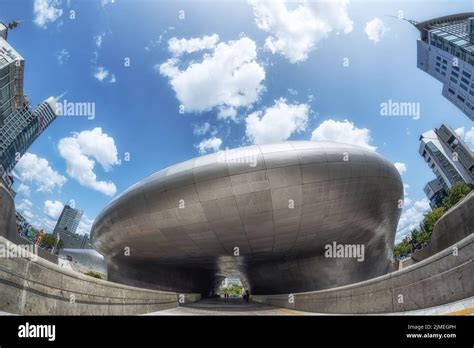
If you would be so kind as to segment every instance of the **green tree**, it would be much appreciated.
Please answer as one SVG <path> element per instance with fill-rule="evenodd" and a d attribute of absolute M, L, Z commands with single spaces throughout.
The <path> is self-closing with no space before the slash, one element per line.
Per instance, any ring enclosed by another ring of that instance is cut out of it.
<path fill-rule="evenodd" d="M 405 254 L 409 254 L 411 251 L 411 244 L 406 237 L 404 240 L 396 245 L 395 244 L 394 251 L 394 255 L 395 257 L 400 256 Z"/>
<path fill-rule="evenodd" d="M 57 244 L 56 248 L 56 252 L 57 252 L 61 249 L 63 249 L 64 245 L 64 241 L 61 239 L 60 239 Z"/>
<path fill-rule="evenodd" d="M 445 212 L 445 208 L 443 206 L 436 208 L 424 214 L 424 218 L 421 224 L 422 230 L 427 233 L 431 236 L 434 226 L 439 219 Z"/>
<path fill-rule="evenodd" d="M 424 214 L 424 219 L 420 224 L 420 228 L 411 231 L 411 238 L 406 238 L 396 245 L 394 247 L 394 257 L 396 257 L 404 254 L 408 254 L 412 252 L 412 245 L 419 244 L 425 244 L 431 242 L 431 237 L 435 224 L 444 214 L 448 210 L 466 196 L 474 189 L 474 185 L 462 183 L 459 183 L 452 186 L 448 191 L 447 195 L 440 206 Z"/>
<path fill-rule="evenodd" d="M 56 237 L 50 234 L 45 234 L 41 242 L 41 247 L 45 249 L 50 250 L 56 245 Z"/>
<path fill-rule="evenodd" d="M 447 211 L 449 209 L 456 204 L 463 198 L 469 194 L 473 189 L 474 185 L 462 183 L 460 183 L 453 185 L 449 190 L 448 195 L 444 198 L 441 206 Z"/>

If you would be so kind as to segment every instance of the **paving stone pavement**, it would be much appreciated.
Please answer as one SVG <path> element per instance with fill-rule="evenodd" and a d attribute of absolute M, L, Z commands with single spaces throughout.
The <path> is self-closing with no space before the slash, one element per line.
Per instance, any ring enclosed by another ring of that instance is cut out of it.
<path fill-rule="evenodd" d="M 201 315 L 205 316 L 209 315 L 238 316 L 252 316 L 256 315 L 271 316 L 277 315 L 281 316 L 294 315 L 314 315 L 314 313 L 300 311 L 283 308 L 279 308 L 261 304 L 252 301 L 248 303 L 244 302 L 241 298 L 231 298 L 227 300 L 221 299 L 204 299 L 198 302 L 189 304 L 179 307 L 161 311 L 144 314 L 148 315 Z"/>
<path fill-rule="evenodd" d="M 339 314 L 314 313 L 274 307 L 253 302 L 247 303 L 243 302 L 239 297 L 235 299 L 230 299 L 226 301 L 222 299 L 205 299 L 198 302 L 179 307 L 161 311 L 144 314 L 148 315 L 218 315 L 247 316 L 258 315 L 266 315 L 270 316 L 277 315 L 283 316 L 290 315 L 337 315 Z M 474 297 L 465 299 L 444 305 L 420 310 L 395 313 L 373 314 L 374 315 L 474 315 Z"/>

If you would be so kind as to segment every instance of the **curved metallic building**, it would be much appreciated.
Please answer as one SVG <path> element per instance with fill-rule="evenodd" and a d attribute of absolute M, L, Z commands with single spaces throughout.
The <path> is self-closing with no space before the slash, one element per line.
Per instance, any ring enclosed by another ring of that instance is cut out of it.
<path fill-rule="evenodd" d="M 68 248 L 64 249 L 60 249 L 59 253 L 59 257 L 65 260 L 72 270 L 82 273 L 86 273 L 90 271 L 98 273 L 101 275 L 102 279 L 107 279 L 107 268 L 106 261 L 103 255 L 99 254 L 96 250 L 90 249 L 79 249 Z"/>
<path fill-rule="evenodd" d="M 361 147 L 339 143 L 297 141 L 268 145 L 250 146 L 203 156 L 166 168 L 137 183 L 111 202 L 95 220 L 92 230 L 92 239 L 97 249 L 107 257 L 109 280 L 133 285 L 174 291 L 208 293 L 216 288 L 224 277 L 238 277 L 255 294 L 270 294 L 299 292 L 334 287 L 368 279 L 389 272 L 396 227 L 400 215 L 399 200 L 403 200 L 403 191 L 400 176 L 395 167 L 376 153 Z M 337 246 L 363 246 L 363 258 L 351 257 L 348 253 L 329 258 L 326 252 L 335 242 Z"/>

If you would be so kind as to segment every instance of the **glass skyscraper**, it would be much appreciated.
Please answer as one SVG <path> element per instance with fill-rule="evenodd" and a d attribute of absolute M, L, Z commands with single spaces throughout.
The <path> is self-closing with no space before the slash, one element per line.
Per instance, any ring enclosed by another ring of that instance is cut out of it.
<path fill-rule="evenodd" d="M 5 172 L 10 172 L 14 167 L 20 158 L 43 131 L 56 117 L 55 111 L 56 107 L 56 101 L 52 96 L 33 110 L 27 102 L 23 108 L 9 115 L 5 120 L 4 124 L 0 129 L 0 162 Z"/>
<path fill-rule="evenodd" d="M 433 19 L 418 23 L 411 21 L 421 33 L 421 37 L 417 44 L 417 64 L 419 68 L 443 83 L 442 95 L 448 99 L 474 122 L 474 12 L 447 16 Z"/>
<path fill-rule="evenodd" d="M 6 40 L 8 32 L 8 27 L 4 24 L 0 22 L 0 176 L 4 178 L 8 175 L 22 156 L 36 139 L 53 120 L 57 117 L 56 112 L 57 106 L 55 97 L 50 97 L 33 109 L 28 99 L 23 93 L 23 77 L 25 60 L 16 52 Z"/>

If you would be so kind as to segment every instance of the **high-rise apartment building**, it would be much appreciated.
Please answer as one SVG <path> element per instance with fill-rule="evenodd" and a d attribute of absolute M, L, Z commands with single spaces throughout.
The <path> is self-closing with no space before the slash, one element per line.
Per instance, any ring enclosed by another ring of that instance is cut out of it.
<path fill-rule="evenodd" d="M 53 234 L 63 241 L 63 247 L 66 249 L 91 249 L 93 248 L 88 234 L 80 235 L 76 233 L 78 227 L 82 216 L 83 215 L 83 211 L 73 208 L 68 205 L 65 205 L 61 214 L 54 229 Z"/>
<path fill-rule="evenodd" d="M 447 194 L 447 193 L 442 182 L 437 178 L 430 181 L 425 185 L 424 190 L 425 194 L 429 200 L 430 202 L 430 206 L 432 209 L 438 206 L 442 203 L 443 199 Z"/>
<path fill-rule="evenodd" d="M 420 137 L 420 144 L 419 153 L 425 160 L 436 176 L 435 180 L 429 182 L 424 189 L 425 193 L 430 200 L 432 207 L 438 206 L 448 189 L 457 183 L 474 183 L 474 154 L 461 138 L 450 128 L 444 124 L 438 129 L 434 129 L 424 133 Z"/>
<path fill-rule="evenodd" d="M 474 12 L 441 17 L 421 22 L 410 21 L 421 32 L 421 37 L 417 44 L 417 66 L 438 80 L 443 84 L 442 95 L 448 99 L 474 122 Z"/>
<path fill-rule="evenodd" d="M 73 234 L 75 233 L 80 222 L 81 218 L 83 214 L 83 211 L 73 208 L 68 205 L 65 205 L 61 214 L 54 229 L 54 234 L 56 235 L 59 233 L 64 231 Z"/>
<path fill-rule="evenodd" d="M 0 176 L 8 175 L 21 157 L 36 139 L 53 120 L 58 116 L 56 114 L 57 106 L 55 97 L 50 97 L 38 106 L 33 109 L 28 99 L 23 92 L 23 78 L 25 61 L 15 49 L 6 41 L 9 28 L 16 27 L 16 22 L 6 25 L 0 22 Z"/>
<path fill-rule="evenodd" d="M 0 22 L 0 126 L 2 126 L 4 120 L 7 116 L 24 107 L 25 103 L 25 97 L 23 93 L 23 79 L 25 59 L 6 41 L 8 31 L 8 27 L 4 24 Z"/>

